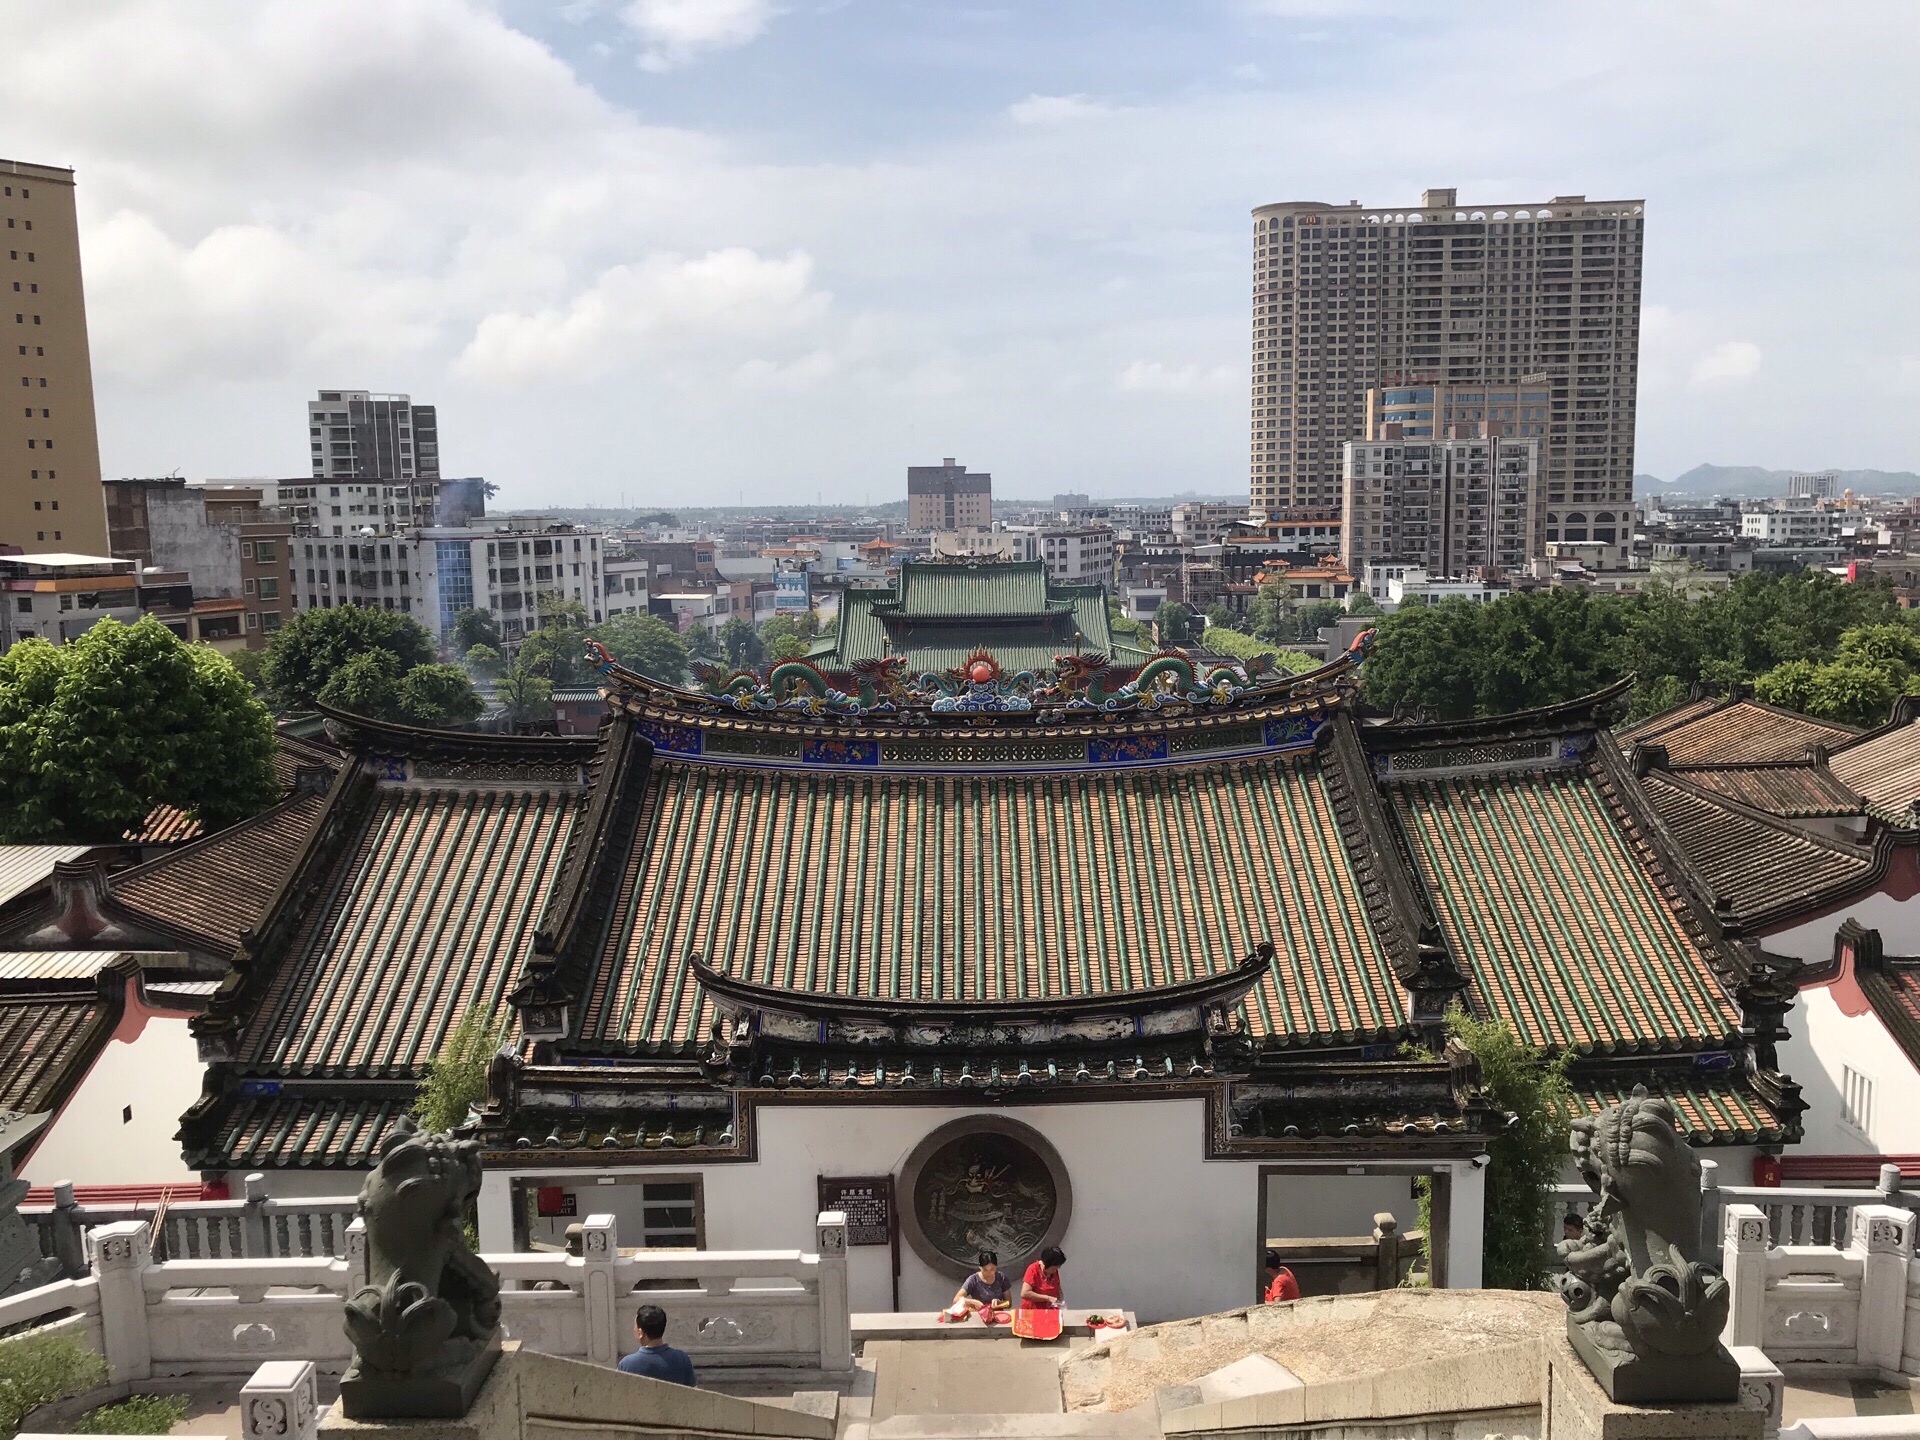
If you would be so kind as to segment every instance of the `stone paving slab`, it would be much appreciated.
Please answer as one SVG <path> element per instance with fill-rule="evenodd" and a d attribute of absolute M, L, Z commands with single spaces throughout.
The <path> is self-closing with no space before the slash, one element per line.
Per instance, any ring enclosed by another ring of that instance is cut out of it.
<path fill-rule="evenodd" d="M 869 1342 L 864 1354 L 878 1363 L 872 1415 L 875 1425 L 897 1417 L 969 1415 L 1057 1415 L 1063 1411 L 1059 1377 L 1060 1347 L 1029 1345 L 953 1345 L 940 1340 L 917 1341 L 887 1340 Z"/>

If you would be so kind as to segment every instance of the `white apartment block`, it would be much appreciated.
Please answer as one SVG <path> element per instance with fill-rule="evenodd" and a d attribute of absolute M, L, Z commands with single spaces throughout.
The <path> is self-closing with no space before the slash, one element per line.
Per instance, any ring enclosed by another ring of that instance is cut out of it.
<path fill-rule="evenodd" d="M 1168 506 L 1144 506 L 1131 502 L 1116 502 L 1108 508 L 1106 520 L 1121 538 L 1137 540 L 1173 535 L 1172 510 Z"/>
<path fill-rule="evenodd" d="M 1821 546 L 1833 544 L 1841 535 L 1844 516 L 1841 511 L 1818 508 L 1810 502 L 1744 512 L 1741 516 L 1740 535 L 1764 545 Z"/>
<path fill-rule="evenodd" d="M 410 614 L 437 636 L 444 635 L 461 609 L 485 608 L 500 625 L 503 639 L 513 642 L 538 627 L 539 599 L 549 594 L 580 602 L 590 624 L 607 618 L 602 565 L 604 535 L 572 531 L 430 527 L 373 536 L 297 537 L 292 542 L 297 603 L 309 609 L 362 604 Z"/>
<path fill-rule="evenodd" d="M 211 480 L 193 483 L 211 491 L 238 487 L 260 490 L 262 505 L 280 510 L 294 525 L 297 532 L 319 536 L 345 536 L 369 529 L 377 532 L 413 528 L 433 519 L 431 497 L 417 496 L 414 482 L 288 479 Z"/>
<path fill-rule="evenodd" d="M 643 557 L 619 555 L 602 558 L 605 598 L 605 608 L 608 618 L 622 614 L 646 615 L 649 611 L 649 562 Z"/>
<path fill-rule="evenodd" d="M 399 480 L 438 477 L 440 473 L 435 407 L 415 405 L 406 394 L 377 394 L 364 390 L 323 390 L 307 406 L 312 475 L 317 478 L 352 477 Z"/>
<path fill-rule="evenodd" d="M 1363 433 L 1368 388 L 1422 385 L 1511 389 L 1535 380 L 1547 390 L 1536 523 L 1543 543 L 1562 541 L 1576 516 L 1631 508 L 1644 202 L 1563 196 L 1547 202 L 1461 207 L 1453 189 L 1433 189 L 1412 210 L 1302 202 L 1267 205 L 1254 211 L 1250 502 L 1256 515 L 1341 504 L 1342 444 Z"/>
<path fill-rule="evenodd" d="M 1206 543 L 1220 539 L 1235 525 L 1247 522 L 1250 513 L 1247 506 L 1239 503 L 1190 501 L 1173 506 L 1169 513 L 1169 526 L 1175 537 L 1189 544 Z"/>
<path fill-rule="evenodd" d="M 1112 585 L 1115 565 L 1115 536 L 1112 528 L 1103 525 L 1066 528 L 1047 528 L 1039 531 L 1040 558 L 1045 561 L 1050 579 L 1060 583 Z"/>
<path fill-rule="evenodd" d="M 1821 472 L 1796 473 L 1789 476 L 1787 493 L 1788 499 L 1831 500 L 1837 497 L 1839 476 L 1835 470 Z"/>
<path fill-rule="evenodd" d="M 1453 578 L 1492 568 L 1517 573 L 1538 550 L 1533 539 L 1539 478 L 1537 440 L 1498 437 L 1411 440 L 1401 437 L 1399 425 L 1386 425 L 1383 438 L 1348 442 L 1343 448 L 1342 563 L 1357 575 L 1382 562 L 1419 566 L 1434 577 Z"/>

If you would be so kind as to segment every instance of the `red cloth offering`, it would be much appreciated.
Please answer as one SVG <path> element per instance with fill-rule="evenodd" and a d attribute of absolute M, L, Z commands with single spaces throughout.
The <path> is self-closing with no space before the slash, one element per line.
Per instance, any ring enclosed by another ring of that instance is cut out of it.
<path fill-rule="evenodd" d="M 1022 1304 L 1014 1314 L 1011 1332 L 1017 1338 L 1041 1341 L 1048 1341 L 1058 1339 L 1062 1332 L 1062 1313 L 1058 1308 L 1043 1306 Z"/>

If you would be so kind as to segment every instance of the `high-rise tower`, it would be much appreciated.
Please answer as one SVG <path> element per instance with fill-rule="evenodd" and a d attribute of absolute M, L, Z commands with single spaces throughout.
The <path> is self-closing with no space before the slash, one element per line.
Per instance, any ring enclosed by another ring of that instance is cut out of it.
<path fill-rule="evenodd" d="M 106 555 L 108 539 L 97 436 L 72 170 L 0 159 L 0 353 L 0 526 L 0 544 L 19 545 L 26 553 L 71 552 Z"/>
<path fill-rule="evenodd" d="M 1413 211 L 1295 201 L 1255 209 L 1251 421 L 1250 502 L 1255 515 L 1341 506 L 1342 445 L 1363 436 L 1368 389 L 1442 384 L 1460 396 L 1544 383 L 1550 397 L 1540 426 L 1539 541 L 1601 542 L 1624 554 L 1630 542 L 1644 202 L 1563 196 L 1547 202 L 1461 207 L 1454 189 L 1432 189 Z M 1490 412 L 1510 404 L 1488 398 L 1481 405 Z"/>

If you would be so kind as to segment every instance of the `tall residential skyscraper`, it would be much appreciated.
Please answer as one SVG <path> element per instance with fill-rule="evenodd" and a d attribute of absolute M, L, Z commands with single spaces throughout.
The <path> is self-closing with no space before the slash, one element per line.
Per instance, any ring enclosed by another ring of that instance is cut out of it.
<path fill-rule="evenodd" d="M 26 553 L 74 552 L 106 555 L 108 538 L 101 479 L 72 170 L 0 159 L 0 305 L 0 339 L 4 340 L 0 369 L 0 544 L 19 545 Z"/>
<path fill-rule="evenodd" d="M 1541 447 L 1538 540 L 1602 541 L 1627 550 L 1630 538 L 1644 202 L 1565 196 L 1543 203 L 1460 208 L 1454 189 L 1431 189 L 1413 211 L 1295 201 L 1255 209 L 1251 423 L 1250 504 L 1255 515 L 1342 504 L 1342 445 L 1364 434 L 1367 389 L 1398 386 L 1504 387 L 1543 383 L 1550 393 Z"/>
<path fill-rule="evenodd" d="M 969 473 L 964 466 L 949 456 L 938 466 L 910 466 L 908 470 L 908 524 L 911 529 L 937 531 L 989 528 L 992 522 L 991 477 L 988 473 Z"/>

